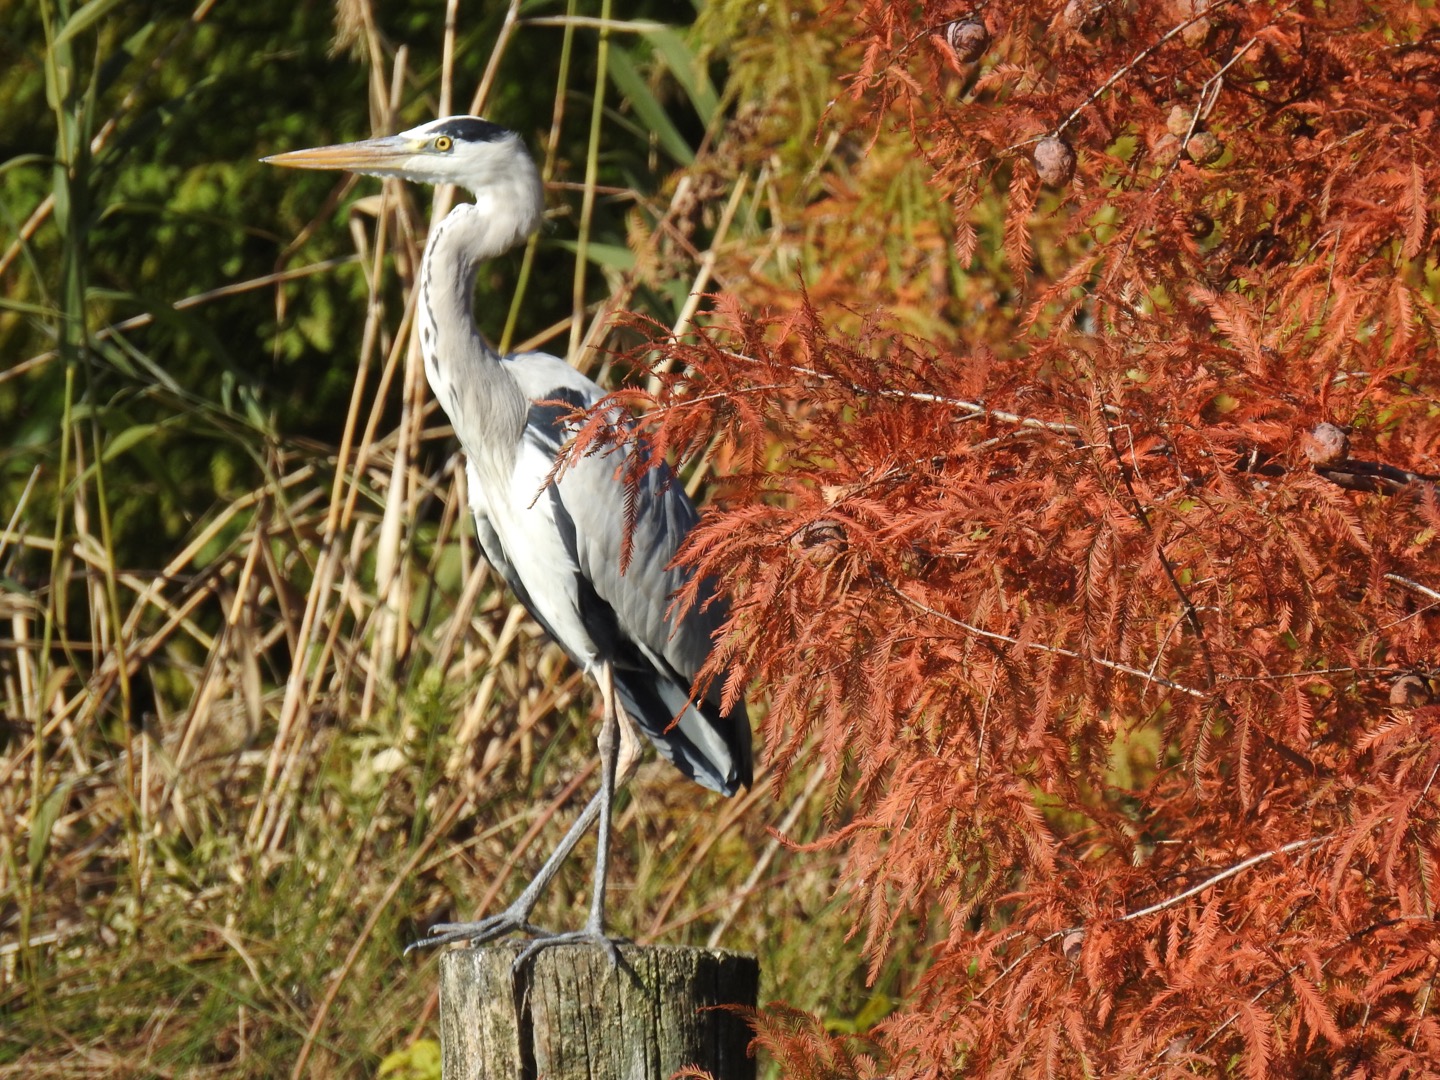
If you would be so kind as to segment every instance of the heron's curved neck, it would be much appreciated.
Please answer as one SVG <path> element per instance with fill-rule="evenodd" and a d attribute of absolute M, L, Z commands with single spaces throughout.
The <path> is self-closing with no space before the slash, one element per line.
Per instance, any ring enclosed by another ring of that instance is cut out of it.
<path fill-rule="evenodd" d="M 465 436 L 471 432 L 484 432 L 489 445 L 513 444 L 523 427 L 527 403 L 510 377 L 501 369 L 499 356 L 478 331 L 473 313 L 473 288 L 479 264 L 513 247 L 522 238 L 504 216 L 485 212 L 486 207 L 461 203 L 432 232 L 422 264 L 418 313 L 422 349 L 428 381 L 472 458 L 479 452 Z"/>

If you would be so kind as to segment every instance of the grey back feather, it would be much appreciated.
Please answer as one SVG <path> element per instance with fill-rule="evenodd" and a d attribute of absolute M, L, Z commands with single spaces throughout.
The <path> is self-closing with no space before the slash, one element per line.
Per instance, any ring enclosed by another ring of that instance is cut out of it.
<path fill-rule="evenodd" d="M 629 443 L 584 457 L 564 469 L 552 485 L 535 491 L 558 528 L 572 563 L 554 570 L 572 580 L 545 585 L 570 588 L 589 642 L 572 642 L 543 620 L 499 533 L 477 505 L 477 528 L 487 557 L 549 633 L 583 667 L 587 647 L 612 665 L 621 702 L 664 757 L 698 783 L 727 795 L 752 782 L 753 766 L 749 721 L 743 702 L 722 715 L 718 680 L 699 701 L 691 701 L 692 682 L 713 648 L 713 639 L 728 613 L 712 582 L 702 582 L 698 604 L 681 613 L 673 598 L 691 580 L 690 570 L 670 565 L 699 515 L 669 468 L 661 462 L 640 475 L 635 521 L 626 523 L 623 469 L 637 449 Z M 570 407 L 588 408 L 604 395 L 600 387 L 561 360 L 542 352 L 506 356 L 499 366 L 530 405 L 521 437 L 553 462 L 571 435 L 563 420 Z M 624 573 L 620 570 L 627 525 L 633 547 Z"/>

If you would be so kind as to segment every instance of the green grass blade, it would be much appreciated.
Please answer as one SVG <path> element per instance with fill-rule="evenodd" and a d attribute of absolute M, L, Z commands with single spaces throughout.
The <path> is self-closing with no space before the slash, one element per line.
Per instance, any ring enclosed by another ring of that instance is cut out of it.
<path fill-rule="evenodd" d="M 584 256 L 586 260 L 603 269 L 622 271 L 629 271 L 635 267 L 635 255 L 630 249 L 621 245 L 594 243 L 585 245 Z M 580 245 L 574 241 L 556 240 L 554 245 L 574 254 L 580 254 Z"/>
<path fill-rule="evenodd" d="M 32 881 L 38 881 L 43 870 L 43 864 L 53 829 L 60 815 L 73 784 L 73 779 L 67 778 L 59 783 L 42 802 L 31 823 L 28 843 L 27 856 Z"/>
<path fill-rule="evenodd" d="M 57 47 L 68 43 L 78 35 L 97 23 L 121 4 L 122 0 L 91 0 L 70 17 L 56 35 L 51 47 Z"/>
<path fill-rule="evenodd" d="M 679 164 L 688 166 L 694 162 L 694 152 L 671 120 L 665 108 L 655 96 L 641 74 L 630 52 L 616 46 L 611 55 L 611 76 L 616 86 L 630 102 L 636 113 L 658 140 L 665 152 Z"/>
<path fill-rule="evenodd" d="M 708 127 L 718 108 L 718 96 L 706 70 L 681 34 L 671 26 L 649 31 L 646 36 L 669 70 L 685 90 L 693 107 L 704 124 Z"/>

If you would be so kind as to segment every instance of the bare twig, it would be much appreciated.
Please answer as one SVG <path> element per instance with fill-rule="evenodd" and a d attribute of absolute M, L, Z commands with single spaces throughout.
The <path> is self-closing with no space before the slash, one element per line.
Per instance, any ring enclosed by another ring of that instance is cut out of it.
<path fill-rule="evenodd" d="M 1189 18 L 1174 26 L 1154 42 L 1134 55 L 1131 59 L 1113 72 L 1078 106 L 1055 128 L 1052 134 L 1058 136 L 1086 110 L 1138 65 L 1162 47 L 1180 35 L 1189 27 L 1201 19 L 1210 16 L 1224 4 L 1234 0 L 1222 0 L 1212 6 L 1195 5 L 1195 13 Z M 1249 42 L 1237 52 L 1236 58 L 1244 53 L 1249 47 Z M 1022 142 L 1011 150 L 1027 144 Z"/>
<path fill-rule="evenodd" d="M 1178 894 L 1144 908 L 1122 916 L 1116 921 L 1127 922 L 1143 918 L 1167 909 L 1207 890 L 1215 885 L 1248 869 L 1281 855 L 1316 846 L 1330 839 L 1330 834 L 1289 843 L 1280 847 L 1251 857 L 1229 867 Z"/>
<path fill-rule="evenodd" d="M 1116 465 L 1118 475 L 1129 498 L 1133 514 L 1154 543 L 1154 552 L 1173 591 L 1183 607 L 1186 619 L 1194 633 L 1212 687 L 1218 681 L 1218 674 L 1199 612 L 1181 583 L 1173 565 L 1165 551 L 1161 536 L 1156 534 L 1150 516 L 1137 492 L 1129 470 L 1126 466 L 1112 427 L 1107 429 L 1106 437 Z"/>
<path fill-rule="evenodd" d="M 988 407 L 982 402 L 917 391 L 884 388 L 875 392 L 877 396 L 950 406 L 964 411 L 969 414 L 959 419 L 992 419 L 1026 428 L 1043 430 L 1078 438 L 1082 433 L 1077 426 L 1068 423 L 1042 420 Z M 841 382 L 836 376 L 809 368 L 793 365 L 789 369 L 798 374 L 824 381 L 836 382 L 861 395 L 871 393 L 863 388 Z M 722 356 L 754 365 L 760 364 L 758 360 L 733 350 L 722 350 Z M 1107 415 L 1120 416 L 1119 411 L 1107 406 Z"/>
<path fill-rule="evenodd" d="M 1397 494 L 1413 484 L 1440 482 L 1440 477 L 1417 473 L 1384 463 L 1352 459 L 1347 459 L 1335 465 L 1314 466 L 1316 474 L 1341 487 L 1351 490 L 1390 495 Z"/>
<path fill-rule="evenodd" d="M 1095 664 L 1139 678 L 1146 682 L 1165 687 L 1202 699 L 1210 697 L 1209 693 L 1153 674 L 1138 668 L 1056 646 L 1047 645 L 1037 642 L 1022 642 L 1017 638 L 979 628 L 931 607 L 907 594 L 890 582 L 885 582 L 899 598 L 924 612 L 960 628 L 978 637 L 1011 645 L 1022 645 L 1026 648 Z"/>
<path fill-rule="evenodd" d="M 1429 916 L 1404 915 L 1374 923 L 1348 936 L 1342 944 L 1348 945 L 1380 929 L 1410 921 L 1432 921 Z M 1248 1004 L 1253 1005 L 1296 971 L 1304 967 L 1308 960 L 1302 960 L 1291 965 L 1249 998 Z M 1239 1018 L 1241 1012 L 1235 1011 L 1195 1048 L 1197 1052 L 1215 1040 Z M 1333 954 L 1320 964 L 1321 971 L 1325 970 L 1334 958 Z M 1361 1024 L 1362 1032 L 1368 1022 L 1370 1002 L 1366 1002 L 1365 1022 Z M 1333 947 L 1337 951 L 1342 946 L 1338 945 Z"/>
<path fill-rule="evenodd" d="M 1208 8 L 1200 8 L 1189 18 L 1173 27 L 1153 43 L 1138 52 L 1128 61 L 1113 72 L 1078 106 L 1051 131 L 1043 132 L 1016 142 L 997 151 L 964 163 L 963 170 L 969 170 L 999 159 L 1051 136 L 1059 136 L 1088 108 L 1135 68 L 1163 46 L 1181 34 L 1192 24 L 1214 12 L 1221 4 Z M 1234 0 L 1221 0 L 1222 4 Z"/>
<path fill-rule="evenodd" d="M 764 851 L 756 861 L 745 882 L 731 898 L 723 916 L 715 925 L 707 941 L 707 948 L 716 948 L 748 899 L 752 896 L 781 846 L 780 837 L 789 833 L 826 775 L 827 767 L 822 759 L 812 770 L 801 793 L 793 802 L 771 836 Z"/>
<path fill-rule="evenodd" d="M 539 27 L 579 27 L 627 33 L 650 33 L 668 29 L 667 24 L 644 19 L 624 20 L 575 15 L 563 15 L 561 16 L 532 16 L 521 20 L 524 25 Z"/>
<path fill-rule="evenodd" d="M 1440 592 L 1434 589 L 1397 574 L 1388 572 L 1383 575 L 1385 580 L 1398 584 L 1434 601 L 1440 602 Z"/>

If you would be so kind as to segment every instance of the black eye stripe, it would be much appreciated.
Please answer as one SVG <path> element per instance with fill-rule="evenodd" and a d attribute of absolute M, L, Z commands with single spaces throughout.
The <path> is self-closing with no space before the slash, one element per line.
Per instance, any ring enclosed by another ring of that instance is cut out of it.
<path fill-rule="evenodd" d="M 473 143 L 498 141 L 511 134 L 509 130 L 485 120 L 473 117 L 456 117 L 429 130 L 429 134 L 433 137 L 447 135 L 455 139 Z"/>

